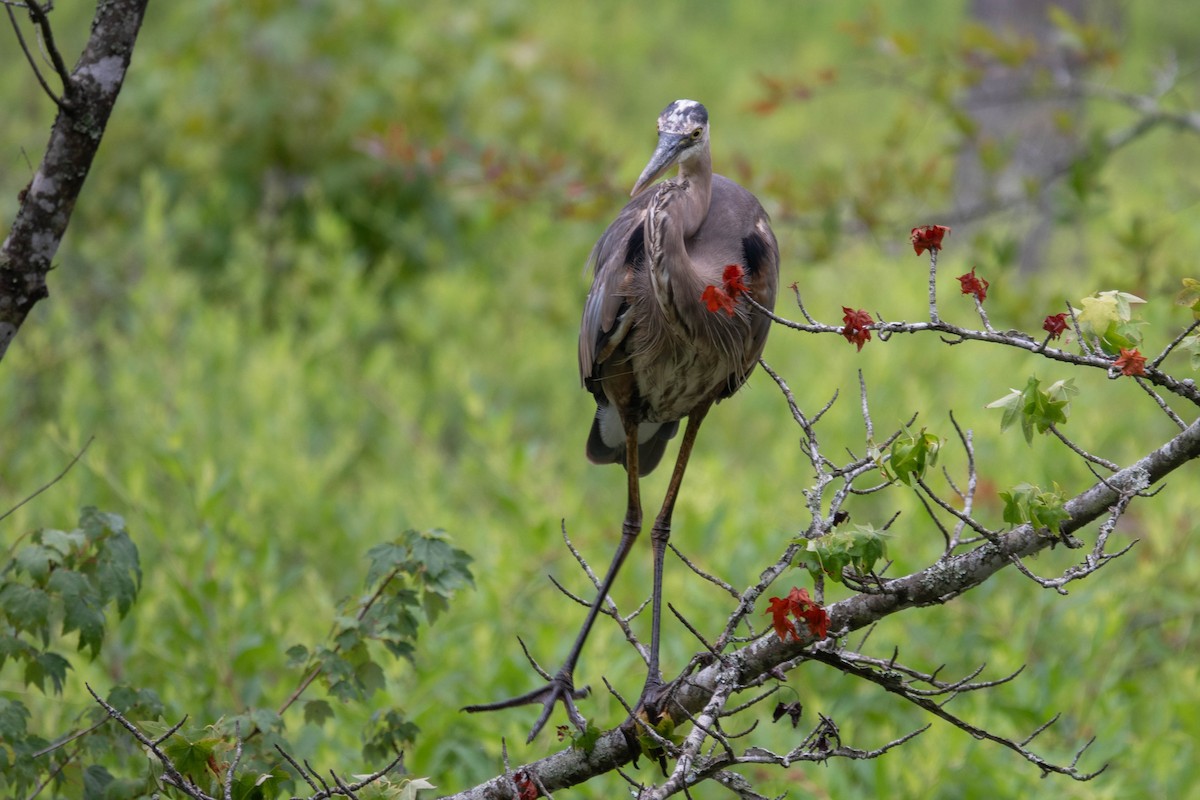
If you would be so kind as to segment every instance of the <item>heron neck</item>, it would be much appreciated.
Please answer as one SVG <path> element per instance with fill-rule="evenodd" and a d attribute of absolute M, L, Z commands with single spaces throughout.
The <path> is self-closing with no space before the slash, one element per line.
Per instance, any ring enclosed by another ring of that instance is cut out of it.
<path fill-rule="evenodd" d="M 689 190 L 685 196 L 687 211 L 681 218 L 684 224 L 683 238 L 687 239 L 694 235 L 706 217 L 710 206 L 712 187 L 712 175 L 711 152 L 707 146 L 701 152 L 691 159 L 680 163 L 679 178 L 689 184 Z"/>

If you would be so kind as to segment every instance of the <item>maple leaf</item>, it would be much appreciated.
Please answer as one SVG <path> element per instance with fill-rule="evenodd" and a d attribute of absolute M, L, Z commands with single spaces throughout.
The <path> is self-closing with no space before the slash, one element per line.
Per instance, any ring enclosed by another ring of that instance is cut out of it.
<path fill-rule="evenodd" d="M 962 294 L 969 295 L 974 295 L 979 302 L 983 302 L 986 298 L 989 285 L 988 280 L 977 277 L 974 266 L 971 271 L 957 278 L 960 281 Z"/>
<path fill-rule="evenodd" d="M 1050 339 L 1059 339 L 1067 329 L 1066 316 L 1066 312 L 1052 315 L 1048 315 L 1043 322 L 1043 330 L 1048 331 Z"/>
<path fill-rule="evenodd" d="M 943 237 L 951 232 L 951 228 L 947 226 L 935 225 L 927 225 L 911 228 L 910 240 L 917 255 L 921 255 L 926 249 L 935 250 L 941 249 Z"/>
<path fill-rule="evenodd" d="M 518 790 L 518 796 L 519 800 L 533 800 L 540 796 L 540 791 L 526 770 L 519 770 L 514 776 L 514 782 Z"/>
<path fill-rule="evenodd" d="M 844 316 L 843 320 L 844 324 L 842 334 L 848 342 L 857 345 L 857 350 L 861 351 L 863 345 L 872 338 L 868 326 L 874 323 L 869 313 L 862 309 L 855 311 L 848 307 L 843 307 Z"/>
<path fill-rule="evenodd" d="M 1175 299 L 1175 304 L 1186 307 L 1191 309 L 1194 317 L 1200 319 L 1200 281 L 1190 278 L 1182 278 L 1182 288 L 1177 295 Z"/>
<path fill-rule="evenodd" d="M 1112 290 L 1099 293 L 1081 300 L 1082 309 L 1075 309 L 1075 316 L 1083 335 L 1096 337 L 1101 348 L 1110 355 L 1117 356 L 1121 349 L 1133 350 L 1141 344 L 1143 336 L 1139 328 L 1146 323 L 1134 318 L 1133 305 L 1145 303 L 1143 299 L 1128 293 Z"/>
<path fill-rule="evenodd" d="M 829 617 L 827 611 L 814 603 L 802 611 L 798 611 L 796 615 L 804 620 L 808 626 L 810 634 L 819 639 L 824 639 L 828 633 Z"/>
<path fill-rule="evenodd" d="M 793 614 L 798 619 L 802 619 L 808 626 L 811 635 L 824 639 L 827 634 L 829 620 L 827 612 L 810 597 L 806 589 L 793 587 L 789 594 L 787 599 Z"/>
<path fill-rule="evenodd" d="M 798 620 L 805 622 L 811 635 L 821 639 L 825 638 L 828 632 L 829 618 L 827 612 L 811 598 L 806 589 L 793 587 L 786 598 L 772 597 L 767 613 L 772 615 L 774 628 L 781 640 L 786 641 L 789 632 L 795 640 L 799 641 L 800 635 L 788 616 L 793 616 Z"/>
<path fill-rule="evenodd" d="M 1065 424 L 1069 418 L 1070 398 L 1080 392 L 1071 379 L 1057 381 L 1045 389 L 1040 388 L 1040 381 L 1034 377 L 1030 377 L 1025 388 L 1021 390 L 1012 389 L 1008 395 L 986 405 L 985 407 L 1004 409 L 1000 430 L 1005 431 L 1014 423 L 1020 421 L 1026 442 L 1031 444 L 1035 427 L 1038 433 L 1045 433 L 1051 426 Z"/>
<path fill-rule="evenodd" d="M 730 264 L 724 267 L 723 276 L 724 291 L 734 300 L 741 294 L 748 293 L 748 287 L 743 283 L 744 271 L 740 265 L 734 264 Z"/>
<path fill-rule="evenodd" d="M 728 316 L 732 317 L 734 313 L 734 297 L 723 289 L 713 285 L 708 285 L 702 293 L 701 298 L 710 312 L 716 312 L 722 309 Z"/>
<path fill-rule="evenodd" d="M 788 599 L 773 597 L 769 601 L 769 608 L 766 613 L 771 614 L 773 626 L 777 634 L 782 641 L 786 641 L 789 632 L 795 640 L 799 640 L 799 636 L 793 624 L 788 618 L 792 608 Z"/>
<path fill-rule="evenodd" d="M 1122 375 L 1129 376 L 1141 376 L 1145 374 L 1145 357 L 1136 349 L 1128 350 L 1121 347 L 1119 356 L 1113 364 L 1121 370 Z"/>

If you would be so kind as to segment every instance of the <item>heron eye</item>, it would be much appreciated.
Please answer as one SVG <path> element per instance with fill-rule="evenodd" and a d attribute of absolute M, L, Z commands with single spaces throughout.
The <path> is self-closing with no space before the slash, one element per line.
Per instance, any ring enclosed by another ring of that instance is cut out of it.
<path fill-rule="evenodd" d="M 691 137 L 694 141 L 700 138 L 702 134 L 702 128 L 697 128 L 692 131 Z"/>

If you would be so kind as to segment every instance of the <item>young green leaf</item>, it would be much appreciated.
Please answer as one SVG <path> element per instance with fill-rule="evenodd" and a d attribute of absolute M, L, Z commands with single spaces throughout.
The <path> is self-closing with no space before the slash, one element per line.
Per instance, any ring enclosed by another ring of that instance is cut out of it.
<path fill-rule="evenodd" d="M 1189 308 L 1196 319 L 1200 319 L 1200 281 L 1190 278 L 1184 278 L 1182 281 L 1182 289 L 1177 293 L 1174 304 Z"/>
<path fill-rule="evenodd" d="M 843 569 L 850 566 L 860 575 L 870 574 L 877 562 L 886 558 L 886 539 L 888 534 L 869 525 L 855 525 L 847 530 L 834 532 L 813 540 L 807 540 L 807 551 L 810 555 L 801 557 L 798 563 L 806 568 L 815 577 L 825 575 L 837 582 L 841 582 Z"/>
<path fill-rule="evenodd" d="M 998 494 L 1005 504 L 1003 515 L 1004 521 L 1014 525 L 1029 523 L 1036 528 L 1045 528 L 1056 534 L 1060 532 L 1062 522 L 1069 518 L 1069 513 L 1065 510 L 1066 494 L 1056 487 L 1054 491 L 1042 491 L 1039 487 L 1026 483 L 1021 483 L 1008 492 L 1002 492 Z"/>
<path fill-rule="evenodd" d="M 1146 303 L 1143 299 L 1131 294 L 1111 289 L 1080 300 L 1082 309 L 1073 309 L 1082 333 L 1086 336 L 1095 338 L 1103 350 L 1111 355 L 1117 355 L 1122 348 L 1132 350 L 1140 346 L 1143 338 L 1140 329 L 1144 322 L 1133 318 L 1132 305 Z"/>
<path fill-rule="evenodd" d="M 1193 333 L 1183 339 L 1179 344 L 1179 348 L 1190 355 L 1189 363 L 1192 370 L 1200 370 L 1200 333 Z"/>
<path fill-rule="evenodd" d="M 1023 390 L 1012 389 L 1009 394 L 985 406 L 989 408 L 998 408 L 1003 410 L 1001 430 L 1006 430 L 1019 420 L 1027 443 L 1032 443 L 1033 432 L 1044 433 L 1052 425 L 1062 425 L 1067 421 L 1070 409 L 1070 398 L 1079 393 L 1072 379 L 1056 381 L 1044 390 L 1037 378 L 1031 376 Z"/>
<path fill-rule="evenodd" d="M 923 478 L 927 469 L 935 465 L 941 442 L 940 438 L 928 432 L 923 428 L 919 433 L 898 437 L 894 442 L 880 464 L 880 469 L 889 481 L 898 481 L 912 487 L 916 479 Z"/>

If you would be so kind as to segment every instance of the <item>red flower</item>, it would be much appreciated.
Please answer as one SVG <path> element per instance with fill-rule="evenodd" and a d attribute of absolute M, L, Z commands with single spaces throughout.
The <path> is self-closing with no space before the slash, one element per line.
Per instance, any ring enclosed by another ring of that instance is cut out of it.
<path fill-rule="evenodd" d="M 740 265 L 730 264 L 723 269 L 723 288 L 708 284 L 700 297 L 710 312 L 723 311 L 732 318 L 734 314 L 735 302 L 740 295 L 748 293 L 748 287 L 743 283 L 744 271 Z"/>
<path fill-rule="evenodd" d="M 844 316 L 843 320 L 844 324 L 842 334 L 850 343 L 857 345 L 857 349 L 861 351 L 863 345 L 872 338 L 868 326 L 874 323 L 869 313 L 862 309 L 855 311 L 848 307 L 843 307 Z"/>
<path fill-rule="evenodd" d="M 529 774 L 524 768 L 515 773 L 513 779 L 518 791 L 518 796 L 519 800 L 534 800 L 540 796 L 540 792 L 537 786 Z"/>
<path fill-rule="evenodd" d="M 921 255 L 925 249 L 936 250 L 941 249 L 943 237 L 951 232 L 951 228 L 947 226 L 935 225 L 926 225 L 913 228 L 910 234 L 910 240 L 917 255 Z"/>
<path fill-rule="evenodd" d="M 1120 368 L 1122 375 L 1129 376 L 1141 376 L 1145 374 L 1145 357 L 1141 355 L 1137 349 L 1129 350 L 1121 347 L 1120 355 L 1115 362 L 1115 366 Z"/>
<path fill-rule="evenodd" d="M 990 284 L 987 280 L 977 277 L 975 273 L 975 267 L 970 272 L 956 278 L 960 281 L 962 294 L 970 295 L 974 295 L 978 301 L 983 302 L 986 298 L 988 288 Z"/>
<path fill-rule="evenodd" d="M 710 312 L 715 312 L 719 310 L 724 310 L 728 315 L 732 317 L 734 313 L 734 298 L 723 289 L 709 284 L 703 291 L 701 298 Z"/>
<path fill-rule="evenodd" d="M 786 598 L 770 597 L 770 606 L 767 613 L 772 615 L 774 628 L 781 640 L 786 641 L 789 632 L 797 642 L 800 637 L 795 627 L 787 617 L 791 613 L 796 619 L 805 621 L 811 635 L 819 639 L 827 637 L 829 620 L 828 613 L 820 606 L 813 601 L 806 590 L 793 587 Z"/>
<path fill-rule="evenodd" d="M 1043 322 L 1043 329 L 1049 333 L 1049 339 L 1059 339 L 1067 329 L 1066 316 L 1066 312 L 1053 315 L 1048 315 Z"/>
<path fill-rule="evenodd" d="M 791 612 L 791 604 L 785 599 L 773 596 L 769 601 L 769 608 L 767 612 L 772 615 L 773 626 L 777 634 L 782 641 L 786 641 L 789 632 L 794 639 L 799 640 L 799 636 L 794 626 L 788 617 Z"/>
<path fill-rule="evenodd" d="M 744 272 L 742 267 L 737 264 L 729 264 L 724 268 L 723 275 L 723 282 L 725 291 L 735 300 L 740 294 L 747 293 L 748 289 L 743 282 Z"/>

